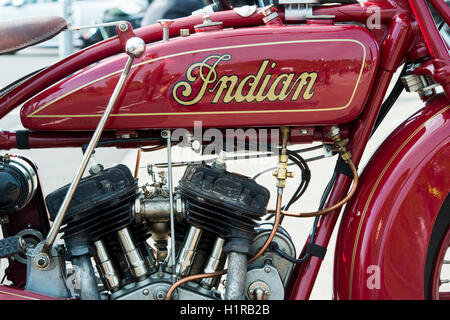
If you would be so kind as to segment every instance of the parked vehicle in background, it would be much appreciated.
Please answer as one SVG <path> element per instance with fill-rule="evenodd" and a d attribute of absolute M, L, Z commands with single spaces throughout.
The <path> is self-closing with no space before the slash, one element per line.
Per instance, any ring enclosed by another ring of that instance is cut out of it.
<path fill-rule="evenodd" d="M 18 18 L 24 18 L 38 16 L 62 16 L 61 1 L 57 0 L 4 0 L 0 2 L 0 22 L 3 21 Z M 108 9 L 114 6 L 117 1 L 111 0 L 72 0 L 72 13 L 68 20 L 75 26 L 88 25 L 98 23 L 103 20 L 103 13 Z M 58 47 L 58 36 L 40 44 L 41 47 Z M 74 32 L 73 43 L 74 47 L 79 47 L 82 43 L 81 39 L 83 31 L 78 32 Z"/>
<path fill-rule="evenodd" d="M 205 6 L 205 5 L 211 1 L 201 0 L 154 0 L 147 10 L 141 24 L 143 26 L 152 24 L 157 22 L 158 19 L 174 19 L 183 17 L 188 16 L 193 12 Z"/>
<path fill-rule="evenodd" d="M 105 23 L 117 21 L 126 21 L 130 22 L 133 28 L 139 28 L 147 8 L 151 4 L 153 0 L 132 0 L 124 1 L 116 0 L 114 5 L 106 9 L 103 14 L 101 21 L 98 23 Z M 81 49 L 103 40 L 116 35 L 115 27 L 101 27 L 99 28 L 91 28 L 84 31 L 81 35 L 81 42 L 82 40 Z"/>
<path fill-rule="evenodd" d="M 191 13 L 203 7 L 212 1 L 205 0 L 134 0 L 132 1 L 121 1 L 115 6 L 105 11 L 103 21 L 104 23 L 123 20 L 128 21 L 132 24 L 133 28 L 137 28 L 155 23 L 160 19 L 174 19 L 191 15 Z M 81 48 L 86 47 L 103 40 L 116 35 L 115 27 L 103 27 L 101 28 L 93 28 L 83 34 L 82 43 Z"/>

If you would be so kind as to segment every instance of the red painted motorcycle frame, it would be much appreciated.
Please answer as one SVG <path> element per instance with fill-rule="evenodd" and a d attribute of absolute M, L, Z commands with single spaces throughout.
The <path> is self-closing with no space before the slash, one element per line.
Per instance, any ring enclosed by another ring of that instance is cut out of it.
<path fill-rule="evenodd" d="M 406 0 L 388 1 L 368 1 L 362 4 L 322 7 L 314 8 L 314 15 L 335 15 L 335 22 L 358 22 L 364 25 L 378 7 L 382 26 L 378 29 L 372 30 L 380 48 L 380 56 L 377 71 L 364 107 L 357 118 L 346 125 L 354 163 L 358 165 L 372 130 L 393 74 L 401 64 L 407 61 L 423 61 L 423 66 L 414 72 L 430 75 L 443 87 L 445 93 L 424 98 L 425 107 L 391 134 L 370 161 L 363 173 L 358 193 L 346 207 L 340 227 L 335 258 L 334 297 L 338 299 L 423 299 L 426 295 L 423 290 L 424 277 L 423 266 L 431 232 L 440 208 L 449 190 L 450 182 L 449 153 L 449 135 L 450 59 L 446 44 L 441 38 L 424 0 Z M 101 60 L 123 52 L 123 47 L 119 39 L 113 38 L 76 53 L 46 69 L 25 81 L 0 99 L 0 118 L 29 99 L 68 76 Z M 313 257 L 306 262 L 296 266 L 286 292 L 286 299 L 309 299 L 322 259 Z M 91 132 L 28 132 L 27 146 L 31 148 L 78 147 L 89 141 Z M 262 15 L 256 14 L 244 18 L 231 11 L 211 14 L 212 21 L 223 21 L 223 27 L 245 28 L 263 25 Z M 320 218 L 315 243 L 327 247 L 338 218 L 340 209 Z M 330 206 L 344 197 L 349 189 L 352 180 L 339 174 L 325 206 Z M 193 34 L 195 25 L 202 23 L 203 18 L 194 16 L 176 20 L 169 31 L 172 37 L 179 35 L 181 29 L 189 29 Z M 162 32 L 159 26 L 155 25 L 135 30 L 136 35 L 148 43 L 160 40 Z M 0 131 L 0 149 L 6 150 L 18 147 L 16 132 Z M 381 271 L 381 286 L 374 289 L 366 285 L 369 266 L 377 266 Z M 432 4 L 446 22 L 450 23 L 450 9 L 440 0 L 431 0 Z M 306 137 L 290 140 L 294 143 L 325 139 L 319 129 L 311 129 Z M 17 294 L 16 289 L 3 287 L 0 298 Z M 108 139 L 119 133 L 107 132 L 101 139 Z M 278 13 L 285 24 L 283 12 Z"/>

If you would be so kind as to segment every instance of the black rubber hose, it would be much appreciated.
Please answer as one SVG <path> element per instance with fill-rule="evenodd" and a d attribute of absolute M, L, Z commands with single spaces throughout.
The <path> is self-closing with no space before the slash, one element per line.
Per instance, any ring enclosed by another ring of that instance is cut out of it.
<path fill-rule="evenodd" d="M 386 116 L 391 109 L 394 104 L 398 99 L 404 88 L 404 86 L 401 80 L 401 78 L 406 74 L 407 66 L 406 62 L 401 72 L 399 77 L 396 82 L 392 90 L 387 99 L 383 102 L 382 106 L 378 115 L 373 130 L 372 128 L 371 137 L 375 132 L 379 126 Z"/>

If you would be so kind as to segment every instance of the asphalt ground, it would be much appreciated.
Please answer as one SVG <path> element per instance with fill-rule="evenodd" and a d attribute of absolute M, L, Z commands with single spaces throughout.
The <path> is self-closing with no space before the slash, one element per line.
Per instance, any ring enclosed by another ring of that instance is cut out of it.
<path fill-rule="evenodd" d="M 34 160 L 38 167 L 45 194 L 49 193 L 71 181 L 82 158 L 81 149 L 60 149 L 11 150 L 7 153 L 15 153 L 24 155 Z M 0 55 L 0 88 L 35 70 L 49 65 L 59 60 L 56 49 L 30 48 L 13 55 Z M 419 109 L 422 103 L 416 94 L 403 92 L 399 100 L 369 142 L 359 167 L 360 173 L 370 157 L 391 131 L 400 124 L 410 115 Z M 291 211 L 312 211 L 317 210 L 322 193 L 332 174 L 337 157 L 332 157 L 309 163 L 312 174 L 311 184 L 301 199 L 291 207 Z M 336 227 L 331 240 L 314 288 L 312 292 L 311 299 L 327 300 L 332 298 L 332 287 L 334 244 L 338 227 Z M 129 150 L 110 148 L 99 148 L 96 152 L 96 159 L 106 167 L 119 163 L 125 163 L 134 172 L 136 150 Z M 290 233 L 296 247 L 297 252 L 300 252 L 311 230 L 313 218 L 296 218 L 286 217 L 282 226 Z M 252 177 L 266 168 L 276 166 L 276 157 L 262 159 L 227 161 L 228 170 Z M 167 160 L 165 150 L 143 154 L 139 171 L 140 185 L 150 181 L 149 177 L 146 173 L 146 164 L 163 162 Z M 23 129 L 19 119 L 20 106 L 0 120 L 0 130 L 16 130 Z M 173 162 L 182 161 L 192 156 L 190 149 L 174 147 L 172 156 Z M 268 173 L 258 178 L 257 182 L 275 192 L 275 179 Z M 289 199 L 297 187 L 297 179 L 290 179 L 285 190 L 285 200 Z M 174 168 L 174 185 L 184 172 L 184 168 Z M 321 151 L 317 151 L 302 155 L 306 158 L 320 155 Z M 273 208 L 276 204 L 273 196 L 268 207 Z M 312 146 L 310 144 L 300 146 L 291 146 L 292 149 Z M 299 177 L 299 171 L 294 167 L 294 173 Z M 398 79 L 396 74 L 393 79 Z M 0 150 L 0 154 L 6 153 Z"/>

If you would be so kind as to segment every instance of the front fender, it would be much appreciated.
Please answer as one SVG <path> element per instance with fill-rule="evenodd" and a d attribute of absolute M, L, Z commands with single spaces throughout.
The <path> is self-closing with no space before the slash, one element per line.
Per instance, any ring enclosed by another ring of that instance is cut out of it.
<path fill-rule="evenodd" d="M 427 102 L 424 108 L 417 112 L 396 129 L 383 143 L 368 163 L 361 176 L 359 189 L 344 211 L 338 235 L 334 263 L 334 298 L 339 299 L 424 299 L 424 276 L 427 253 L 431 234 L 437 216 L 450 189 L 450 104 L 445 95 L 440 94 Z"/>

